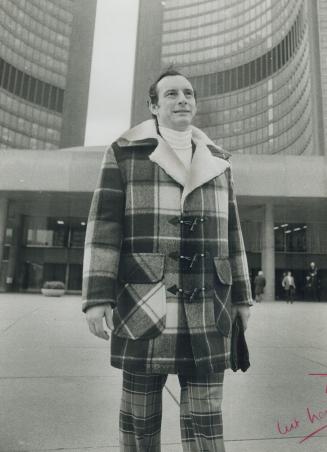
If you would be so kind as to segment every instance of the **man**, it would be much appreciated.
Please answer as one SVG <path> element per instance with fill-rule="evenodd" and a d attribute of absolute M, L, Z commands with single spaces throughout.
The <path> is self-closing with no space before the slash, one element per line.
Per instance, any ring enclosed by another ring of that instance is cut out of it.
<path fill-rule="evenodd" d="M 230 340 L 233 317 L 239 312 L 245 328 L 252 300 L 245 253 L 227 154 L 191 123 L 196 113 L 196 99 L 191 83 L 177 71 L 167 71 L 151 86 L 149 106 L 153 119 L 144 122 L 123 134 L 105 153 L 98 185 L 93 197 L 86 234 L 83 287 L 83 307 L 91 332 L 102 339 L 110 337 L 103 327 L 103 318 L 111 331 L 111 365 L 123 369 L 123 389 L 120 416 L 120 451 L 160 451 L 161 401 L 162 391 L 168 374 L 178 374 L 181 390 L 180 414 L 183 451 L 224 451 L 221 412 L 222 390 L 224 370 L 230 367 Z"/>
<path fill-rule="evenodd" d="M 254 282 L 255 290 L 255 298 L 257 303 L 261 303 L 264 291 L 264 289 L 266 285 L 266 280 L 263 274 L 263 272 L 264 271 L 260 270 L 255 278 Z"/>
<path fill-rule="evenodd" d="M 311 301 L 319 301 L 320 297 L 319 296 L 319 285 L 318 270 L 317 266 L 315 262 L 311 262 L 309 266 L 309 269 L 306 278 L 306 287 L 310 302 Z"/>
<path fill-rule="evenodd" d="M 282 287 L 284 288 L 286 296 L 286 303 L 290 303 L 292 304 L 294 300 L 294 295 L 296 287 L 295 284 L 294 278 L 292 275 L 291 271 L 288 271 L 282 281 Z"/>

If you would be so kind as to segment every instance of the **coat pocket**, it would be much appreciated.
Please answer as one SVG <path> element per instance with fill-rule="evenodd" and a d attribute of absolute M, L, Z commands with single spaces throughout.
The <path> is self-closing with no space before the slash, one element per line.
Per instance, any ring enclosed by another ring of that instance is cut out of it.
<path fill-rule="evenodd" d="M 166 319 L 166 295 L 164 281 L 164 271 L 165 255 L 158 253 L 132 253 L 121 255 L 119 266 L 117 286 L 117 306 L 113 311 L 114 334 L 118 336 L 134 340 L 139 339 L 148 339 L 156 337 L 162 332 L 165 327 Z"/>
<path fill-rule="evenodd" d="M 230 336 L 232 327 L 231 308 L 231 294 L 232 276 L 230 264 L 228 258 L 222 258 L 214 257 L 214 268 L 215 272 L 214 277 L 214 303 L 216 326 L 223 336 Z"/>

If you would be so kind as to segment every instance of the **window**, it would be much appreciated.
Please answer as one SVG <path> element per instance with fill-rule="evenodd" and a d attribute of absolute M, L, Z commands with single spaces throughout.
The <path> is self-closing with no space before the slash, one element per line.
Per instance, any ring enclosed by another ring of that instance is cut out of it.
<path fill-rule="evenodd" d="M 81 290 L 82 286 L 82 265 L 78 264 L 71 264 L 70 263 L 69 268 L 68 291 L 69 290 Z"/>
<path fill-rule="evenodd" d="M 13 91 L 15 95 L 20 96 L 21 94 L 22 82 L 23 74 L 22 72 L 18 70 L 17 73 L 17 75 L 15 87 L 14 91 Z"/>
<path fill-rule="evenodd" d="M 35 101 L 36 85 L 36 79 L 33 77 L 32 76 L 30 86 L 29 99 L 32 103 L 33 102 Z"/>
<path fill-rule="evenodd" d="M 86 227 L 86 220 L 83 220 L 79 221 L 75 221 L 71 223 L 70 234 L 70 247 L 77 248 L 83 248 L 84 246 Z"/>
<path fill-rule="evenodd" d="M 230 86 L 230 90 L 232 91 L 237 89 L 237 68 L 233 68 L 235 69 L 231 69 L 230 74 L 231 74 L 230 77 L 231 81 Z"/>
<path fill-rule="evenodd" d="M 57 106 L 56 110 L 59 112 L 62 112 L 63 110 L 64 95 L 64 91 L 63 90 L 58 88 L 58 99 Z"/>
<path fill-rule="evenodd" d="M 289 223 L 279 223 L 274 226 L 275 236 L 275 251 L 286 252 L 307 252 L 307 225 L 302 223 L 301 224 L 295 223 L 287 224 Z"/>
<path fill-rule="evenodd" d="M 43 282 L 48 281 L 60 281 L 64 283 L 65 283 L 66 275 L 66 264 L 62 263 L 45 263 L 43 266 Z"/>
<path fill-rule="evenodd" d="M 255 61 L 251 61 L 250 66 L 250 78 L 251 84 L 257 83 L 256 82 L 256 72 Z"/>
<path fill-rule="evenodd" d="M 7 87 L 9 82 L 10 66 L 8 63 L 5 63 L 4 66 L 4 70 L 3 74 L 2 83 L 3 88 L 7 89 Z"/>
<path fill-rule="evenodd" d="M 8 87 L 9 91 L 13 92 L 14 90 L 16 77 L 17 69 L 12 66 L 11 65 L 11 70 L 10 74 L 9 83 Z"/>

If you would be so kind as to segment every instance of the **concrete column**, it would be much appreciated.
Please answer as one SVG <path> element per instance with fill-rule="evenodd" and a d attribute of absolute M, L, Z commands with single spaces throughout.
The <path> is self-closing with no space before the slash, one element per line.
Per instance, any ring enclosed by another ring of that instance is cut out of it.
<path fill-rule="evenodd" d="M 3 270 L 3 260 L 4 248 L 6 232 L 7 221 L 8 211 L 8 200 L 5 198 L 0 198 L 0 288 L 2 285 L 2 278 L 1 278 Z"/>
<path fill-rule="evenodd" d="M 22 227 L 22 215 L 15 213 L 14 219 L 14 223 L 12 241 L 9 253 L 6 282 L 8 290 L 16 289 L 17 281 L 18 260 L 21 243 Z"/>
<path fill-rule="evenodd" d="M 275 300 L 275 259 L 274 236 L 274 208 L 273 203 L 268 202 L 265 206 L 264 209 L 263 236 L 262 257 L 262 268 L 266 281 L 265 295 L 264 296 L 265 300 L 270 301 Z"/>

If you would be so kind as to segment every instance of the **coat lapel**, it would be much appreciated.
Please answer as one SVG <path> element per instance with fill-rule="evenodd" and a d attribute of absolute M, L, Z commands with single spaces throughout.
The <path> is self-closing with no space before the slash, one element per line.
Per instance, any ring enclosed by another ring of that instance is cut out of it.
<path fill-rule="evenodd" d="M 125 132 L 118 140 L 118 145 L 125 148 L 129 147 L 142 146 L 146 143 L 146 140 L 156 140 L 157 145 L 153 152 L 149 155 L 149 159 L 160 166 L 166 173 L 181 185 L 184 186 L 186 178 L 186 170 L 183 164 L 169 145 L 169 144 L 158 135 L 155 123 L 153 120 L 148 120 Z"/>
<path fill-rule="evenodd" d="M 190 170 L 187 176 L 182 195 L 181 202 L 182 209 L 185 200 L 188 195 L 197 188 L 223 173 L 230 165 L 227 161 L 221 158 L 214 157 L 206 144 L 202 141 L 198 141 L 192 160 Z"/>
<path fill-rule="evenodd" d="M 154 162 L 158 164 L 164 171 L 181 185 L 185 186 L 187 176 L 187 172 L 185 167 L 181 161 L 168 143 L 159 136 L 158 139 L 158 145 L 154 151 L 149 155 L 149 159 Z"/>
<path fill-rule="evenodd" d="M 200 129 L 192 126 L 192 138 L 196 146 L 193 156 L 190 169 L 188 172 L 169 144 L 158 135 L 154 120 L 148 120 L 129 130 L 122 135 L 118 140 L 119 147 L 128 147 L 143 146 L 150 140 L 157 140 L 157 145 L 153 152 L 149 155 L 149 159 L 160 166 L 167 174 L 184 187 L 181 200 L 181 205 L 182 209 L 186 198 L 190 193 L 207 182 L 223 173 L 229 166 L 229 162 L 221 158 L 213 156 L 208 146 L 210 145 L 222 151 L 219 147 L 212 142 Z M 149 144 L 154 144 L 150 141 Z"/>

